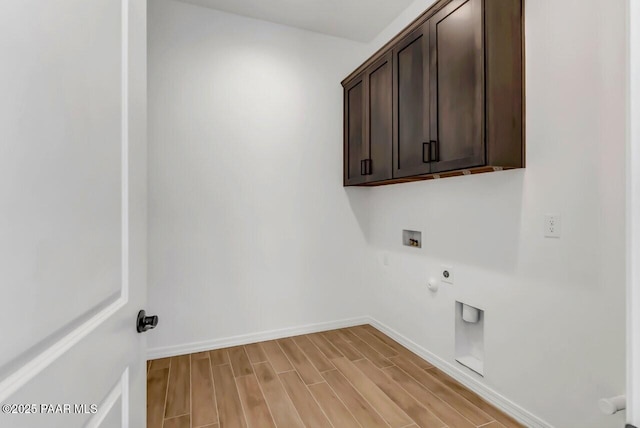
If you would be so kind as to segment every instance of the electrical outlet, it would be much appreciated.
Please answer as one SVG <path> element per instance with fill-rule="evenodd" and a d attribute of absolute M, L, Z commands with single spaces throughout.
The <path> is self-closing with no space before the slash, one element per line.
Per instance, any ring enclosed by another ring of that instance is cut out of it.
<path fill-rule="evenodd" d="M 552 238 L 560 238 L 561 232 L 561 219 L 560 215 L 545 215 L 544 220 L 544 236 Z"/>
<path fill-rule="evenodd" d="M 453 268 L 450 266 L 441 266 L 440 273 L 440 278 L 441 282 L 449 284 L 453 284 L 454 282 L 454 277 Z"/>

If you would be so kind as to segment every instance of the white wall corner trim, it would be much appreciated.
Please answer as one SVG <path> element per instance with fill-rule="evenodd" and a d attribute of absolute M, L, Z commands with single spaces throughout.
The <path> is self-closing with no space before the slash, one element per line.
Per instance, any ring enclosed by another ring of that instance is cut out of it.
<path fill-rule="evenodd" d="M 521 407 L 496 391 L 483 384 L 458 367 L 448 362 L 422 347 L 388 326 L 370 317 L 368 323 L 430 363 L 450 376 L 477 394 L 488 402 L 530 428 L 554 428 L 551 424 Z"/>
<path fill-rule="evenodd" d="M 640 46 L 640 1 L 630 0 L 628 5 L 629 9 L 629 45 L 627 46 L 629 57 L 628 71 L 629 85 L 628 97 L 627 178 L 627 354 L 627 422 L 636 426 L 640 425 L 640 108 L 640 54 L 638 50 Z"/>
<path fill-rule="evenodd" d="M 178 345 L 152 348 L 148 349 L 148 359 L 154 359 L 168 357 L 224 348 L 234 346 L 244 345 L 259 342 L 324 331 L 355 326 L 370 323 L 370 317 L 364 316 L 339 320 L 278 329 L 264 331 L 204 341 L 180 344 Z"/>

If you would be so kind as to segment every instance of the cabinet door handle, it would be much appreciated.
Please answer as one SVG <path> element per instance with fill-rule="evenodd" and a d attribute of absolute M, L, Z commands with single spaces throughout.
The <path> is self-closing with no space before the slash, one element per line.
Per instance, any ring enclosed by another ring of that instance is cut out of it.
<path fill-rule="evenodd" d="M 430 140 L 430 153 L 429 156 L 432 162 L 439 162 L 439 145 L 438 141 L 434 140 Z M 432 155 L 431 151 L 434 151 Z"/>
<path fill-rule="evenodd" d="M 372 160 L 370 159 L 364 159 L 362 160 L 361 161 L 361 175 L 371 175 L 372 173 Z"/>
<path fill-rule="evenodd" d="M 423 144 L 422 153 L 422 157 L 423 163 L 429 163 L 432 161 L 431 152 L 431 142 L 424 142 Z"/>

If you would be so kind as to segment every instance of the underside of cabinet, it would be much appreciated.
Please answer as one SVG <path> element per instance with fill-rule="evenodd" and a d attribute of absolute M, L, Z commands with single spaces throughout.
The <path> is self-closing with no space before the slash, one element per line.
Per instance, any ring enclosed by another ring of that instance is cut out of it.
<path fill-rule="evenodd" d="M 380 158 L 371 163 L 370 154 L 372 141 L 380 148 L 382 138 L 376 134 L 377 129 L 388 129 L 377 125 L 367 109 L 371 108 L 368 101 L 351 114 L 362 114 L 363 130 L 353 142 L 363 147 L 361 157 L 363 176 L 354 177 L 345 170 L 344 186 L 377 186 L 484 173 L 525 167 L 524 64 L 524 24 L 522 0 L 439 0 L 344 80 L 345 96 L 356 80 L 369 73 L 384 58 L 392 64 L 393 104 L 384 120 L 393 122 L 393 137 L 388 143 L 393 149 L 382 174 Z M 345 121 L 345 155 L 354 153 L 346 119 Z M 407 86 L 408 78 L 412 78 L 415 86 Z M 345 118 L 351 117 L 345 102 Z M 421 36 L 425 45 L 417 46 Z M 379 109 L 376 118 L 384 116 Z M 411 45 L 412 53 L 405 54 Z M 424 75 L 424 80 L 414 77 Z"/>
<path fill-rule="evenodd" d="M 472 175 L 507 170 L 518 169 L 521 167 L 501 167 L 483 166 L 462 170 L 458 170 L 440 173 L 426 174 L 417 176 L 394 178 L 383 181 L 360 184 L 359 186 L 371 187 L 378 186 L 404 183 L 424 181 L 451 177 Z"/>

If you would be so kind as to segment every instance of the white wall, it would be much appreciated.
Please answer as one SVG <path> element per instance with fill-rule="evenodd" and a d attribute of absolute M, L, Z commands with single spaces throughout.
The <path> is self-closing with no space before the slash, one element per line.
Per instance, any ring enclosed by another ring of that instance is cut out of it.
<path fill-rule="evenodd" d="M 480 382 L 556 427 L 614 428 L 623 424 L 624 415 L 608 417 L 598 414 L 597 399 L 625 392 L 625 5 L 621 2 L 563 0 L 526 2 L 527 99 L 527 169 L 370 189 L 341 188 L 342 150 L 342 94 L 339 81 L 429 5 L 431 0 L 417 0 L 368 46 L 166 0 L 150 2 L 149 31 L 149 170 L 150 178 L 149 310 L 160 315 L 162 324 L 148 337 L 152 350 L 169 350 L 191 343 L 368 314 L 453 365 L 455 299 L 485 308 L 485 378 Z M 455 286 L 443 286 L 434 296 L 424 286 L 443 262 L 455 268 Z M 542 221 L 545 213 L 562 214 L 562 238 L 544 239 Z M 400 245 L 402 228 L 423 230 L 423 250 L 406 249 Z M 379 263 L 384 253 L 389 253 L 390 266 Z"/>
<path fill-rule="evenodd" d="M 627 258 L 628 264 L 627 268 L 628 278 L 627 312 L 627 422 L 636 426 L 640 426 L 640 2 L 633 0 L 629 0 L 629 45 L 627 46 L 629 54 L 629 108 L 630 113 L 628 117 L 629 129 L 629 136 L 627 150 L 628 167 L 627 184 L 627 227 L 628 235 Z"/>
<path fill-rule="evenodd" d="M 148 335 L 151 352 L 176 352 L 180 345 L 366 315 L 360 291 L 365 254 L 363 236 L 347 196 L 342 187 L 342 90 L 339 81 L 354 67 L 353 58 L 364 55 L 362 44 L 167 0 L 149 1 L 149 312 L 160 315 L 160 326 Z"/>
<path fill-rule="evenodd" d="M 606 417 L 598 412 L 597 399 L 625 393 L 625 102 L 626 22 L 624 2 L 549 0 L 526 2 L 527 169 L 370 189 L 368 215 L 359 217 L 375 259 L 389 253 L 389 267 L 378 263 L 369 278 L 373 317 L 454 366 L 454 301 L 460 300 L 485 309 L 485 378 L 479 381 L 555 427 L 621 427 L 625 414 Z M 418 0 L 369 46 L 370 54 L 432 2 Z M 443 286 L 435 296 L 426 289 L 427 277 L 436 275 L 441 264 L 454 266 L 455 286 Z M 543 238 L 543 216 L 549 212 L 562 215 L 562 236 L 560 240 Z M 400 245 L 402 228 L 423 230 L 423 250 L 405 249 Z"/>

